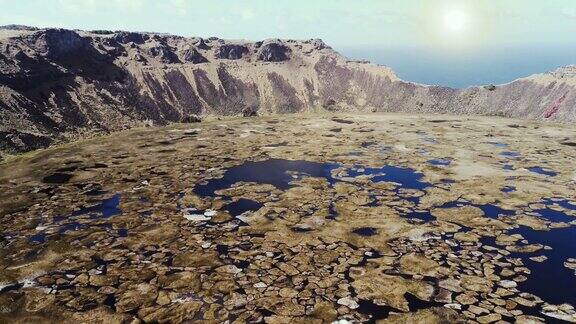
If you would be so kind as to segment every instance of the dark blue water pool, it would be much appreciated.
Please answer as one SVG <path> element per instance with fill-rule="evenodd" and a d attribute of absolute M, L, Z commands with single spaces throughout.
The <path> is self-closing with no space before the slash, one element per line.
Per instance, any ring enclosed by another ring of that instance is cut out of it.
<path fill-rule="evenodd" d="M 564 208 L 572 210 L 576 210 L 576 203 L 570 203 L 572 202 L 566 199 L 558 199 L 548 198 L 543 200 L 543 203 L 547 205 L 551 205 L 556 204 Z"/>
<path fill-rule="evenodd" d="M 540 297 L 547 302 L 555 304 L 568 303 L 572 305 L 576 305 L 576 278 L 575 271 L 565 267 L 564 262 L 569 258 L 576 258 L 576 228 L 574 227 L 555 229 L 548 231 L 536 231 L 522 225 L 521 227 L 511 232 L 511 234 L 519 233 L 532 244 L 540 244 L 551 246 L 553 250 L 544 250 L 531 254 L 514 254 L 514 257 L 518 257 L 522 258 L 526 266 L 531 270 L 531 274 L 527 276 L 528 280 L 519 284 L 519 289 L 536 295 Z M 530 260 L 529 256 L 544 255 L 549 258 L 541 263 Z"/>
<path fill-rule="evenodd" d="M 554 170 L 545 169 L 541 167 L 535 166 L 537 167 L 530 167 L 527 169 L 531 172 L 539 174 L 548 176 L 552 176 L 552 177 L 557 175 L 557 172 L 553 171 Z"/>
<path fill-rule="evenodd" d="M 488 142 L 488 144 L 490 144 L 496 147 L 501 148 L 507 148 L 509 145 L 507 143 L 499 142 Z"/>
<path fill-rule="evenodd" d="M 340 180 L 333 177 L 331 172 L 342 165 L 334 163 L 322 163 L 305 161 L 272 159 L 263 161 L 249 162 L 229 168 L 224 174 L 222 178 L 212 179 L 207 183 L 196 186 L 194 192 L 202 196 L 214 196 L 215 191 L 230 188 L 234 183 L 241 182 L 253 182 L 263 184 L 270 184 L 279 189 L 285 190 L 291 187 L 291 182 L 295 180 L 290 172 L 303 176 L 318 177 L 324 178 L 332 185 Z M 412 169 L 393 166 L 385 166 L 380 168 L 364 168 L 358 167 L 347 170 L 349 176 L 354 177 L 365 175 L 371 175 L 373 182 L 380 182 L 385 181 L 399 183 L 403 188 L 414 189 L 423 189 L 432 185 L 421 180 L 424 175 Z"/>
<path fill-rule="evenodd" d="M 542 216 L 544 218 L 552 222 L 570 222 L 576 220 L 576 217 L 568 215 L 564 212 L 551 209 L 547 208 L 543 208 L 545 209 L 541 209 L 533 210 Z"/>
<path fill-rule="evenodd" d="M 502 168 L 507 171 L 511 171 L 515 169 L 514 168 L 513 166 L 509 164 L 504 164 Z"/>
<path fill-rule="evenodd" d="M 402 217 L 419 219 L 425 222 L 428 222 L 436 220 L 436 217 L 432 215 L 430 211 L 412 211 L 410 212 L 402 215 L 404 216 Z"/>
<path fill-rule="evenodd" d="M 548 231 L 537 231 L 524 226 L 511 230 L 508 234 L 520 234 L 531 244 L 540 244 L 552 247 L 552 250 L 541 250 L 534 253 L 512 253 L 509 257 L 520 258 L 531 271 L 527 281 L 519 283 L 518 290 L 531 293 L 540 297 L 545 301 L 554 304 L 569 303 L 576 306 L 576 276 L 574 270 L 564 267 L 564 262 L 570 258 L 576 258 L 576 227 L 559 228 Z M 545 208 L 534 211 L 541 215 L 541 217 L 553 222 L 570 222 L 576 218 L 560 211 Z M 549 199 L 544 202 L 548 204 L 557 203 L 562 203 L 566 206 L 575 207 L 564 200 L 554 201 Z M 530 257 L 544 255 L 549 259 L 542 262 L 532 261 Z M 495 238 L 483 238 L 482 243 L 495 246 Z M 496 214 L 498 210 L 493 210 L 490 214 Z"/>
<path fill-rule="evenodd" d="M 109 218 L 123 213 L 119 206 L 121 199 L 121 194 L 116 194 L 113 196 L 103 200 L 100 203 L 86 207 L 83 207 L 78 210 L 73 212 L 68 216 L 54 216 L 52 224 L 44 224 L 50 227 L 57 226 L 57 232 L 63 234 L 70 232 L 82 230 L 88 228 L 91 224 L 77 221 L 85 215 L 94 220 Z M 27 238 L 30 242 L 40 244 L 45 243 L 48 239 L 48 234 L 43 230 Z M 108 224 L 102 225 L 103 226 L 111 226 Z"/>
<path fill-rule="evenodd" d="M 503 156 L 510 158 L 517 158 L 521 156 L 522 155 L 518 152 L 512 151 L 503 151 L 505 152 L 501 152 L 500 155 Z"/>
<path fill-rule="evenodd" d="M 248 211 L 256 211 L 260 209 L 263 205 L 261 203 L 248 199 L 242 198 L 225 206 L 224 208 L 229 214 L 233 216 L 237 216 L 242 214 Z"/>
<path fill-rule="evenodd" d="M 506 186 L 501 189 L 501 191 L 505 193 L 509 193 L 514 192 L 516 191 L 516 187 L 514 186 Z"/>
<path fill-rule="evenodd" d="M 42 233 L 38 233 L 38 234 L 33 235 L 29 237 L 29 241 L 33 243 L 41 244 L 46 242 L 46 234 Z"/>
<path fill-rule="evenodd" d="M 429 144 L 438 144 L 438 142 L 435 138 L 431 137 L 424 137 L 423 136 L 422 141 Z"/>
<path fill-rule="evenodd" d="M 447 159 L 431 159 L 426 162 L 432 165 L 439 166 L 447 166 L 451 164 L 451 160 Z"/>
<path fill-rule="evenodd" d="M 110 198 L 102 200 L 102 202 L 96 205 L 91 206 L 82 208 L 72 213 L 72 217 L 89 214 L 91 218 L 107 218 L 118 215 L 122 212 L 119 206 L 121 198 L 121 194 L 116 194 Z"/>
<path fill-rule="evenodd" d="M 293 160 L 288 160 L 272 159 L 263 161 L 249 162 L 229 168 L 225 173 L 222 178 L 214 179 L 205 184 L 199 185 L 194 188 L 194 192 L 202 196 L 214 196 L 216 191 L 231 187 L 234 183 L 241 182 L 253 182 L 263 184 L 270 184 L 279 189 L 285 190 L 291 187 L 291 183 L 294 179 L 289 172 L 294 172 L 308 176 L 325 178 L 332 184 L 336 181 L 330 173 L 340 165 L 333 163 L 323 163 Z"/>
<path fill-rule="evenodd" d="M 504 209 L 500 207 L 496 204 L 474 204 L 468 201 L 458 200 L 460 201 L 454 201 L 446 203 L 438 208 L 451 208 L 469 206 L 476 207 L 482 210 L 486 217 L 493 218 L 495 219 L 502 215 L 506 216 L 507 215 L 514 215 L 516 211 Z"/>
<path fill-rule="evenodd" d="M 214 196 L 216 191 L 228 188 L 238 182 L 253 182 L 263 184 L 270 184 L 280 189 L 289 189 L 296 177 L 307 176 L 325 178 L 331 186 L 342 179 L 332 177 L 332 171 L 342 166 L 340 164 L 332 163 L 322 163 L 303 161 L 280 160 L 275 159 L 256 162 L 247 162 L 241 165 L 227 169 L 222 178 L 212 179 L 206 183 L 196 186 L 194 192 L 205 197 Z M 356 166 L 345 171 L 349 177 L 370 176 L 371 181 L 376 182 L 384 181 L 398 183 L 399 185 L 395 190 L 399 197 L 418 205 L 420 198 L 400 194 L 399 189 L 424 189 L 432 185 L 422 181 L 423 174 L 412 169 L 393 166 L 386 166 L 379 168 L 365 168 Z M 233 216 L 237 216 L 249 211 L 256 211 L 262 207 L 260 203 L 247 199 L 239 199 L 238 201 L 232 202 L 223 208 Z M 403 213 L 403 217 L 420 219 L 426 222 L 434 220 L 436 218 L 427 212 L 417 212 Z M 337 212 L 332 202 L 329 207 L 329 215 L 326 219 L 337 219 Z M 369 236 L 369 229 L 360 229 L 357 234 Z M 377 206 L 379 202 L 375 200 L 367 207 Z"/>
<path fill-rule="evenodd" d="M 401 188 L 412 189 L 416 189 L 421 190 L 431 186 L 432 184 L 421 181 L 424 175 L 410 168 L 405 168 L 394 166 L 385 166 L 381 168 L 358 168 L 349 170 L 348 172 L 351 177 L 355 177 L 363 175 L 372 175 L 372 182 L 394 182 L 400 184 Z"/>
<path fill-rule="evenodd" d="M 496 218 L 501 215 L 514 215 L 515 211 L 511 210 L 507 210 L 500 207 L 494 204 L 486 204 L 482 205 L 471 205 L 479 208 L 484 212 L 486 216 L 492 218 Z"/>
<path fill-rule="evenodd" d="M 377 234 L 377 232 L 376 228 L 370 227 L 360 227 L 362 228 L 357 228 L 353 230 L 353 234 L 354 233 L 361 236 L 373 236 Z"/>

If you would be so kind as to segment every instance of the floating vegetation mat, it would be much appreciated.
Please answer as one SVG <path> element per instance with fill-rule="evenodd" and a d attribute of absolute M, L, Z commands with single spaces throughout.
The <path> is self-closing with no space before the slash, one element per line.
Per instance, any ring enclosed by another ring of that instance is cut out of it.
<path fill-rule="evenodd" d="M 576 141 L 574 127 L 478 117 L 456 118 L 376 114 L 372 115 L 318 115 L 246 118 L 208 121 L 196 124 L 134 130 L 23 155 L 0 165 L 0 322 L 129 322 L 135 320 L 150 322 L 204 321 L 209 322 L 374 322 L 381 319 L 393 322 L 535 322 L 576 321 L 576 148 L 564 143 Z"/>

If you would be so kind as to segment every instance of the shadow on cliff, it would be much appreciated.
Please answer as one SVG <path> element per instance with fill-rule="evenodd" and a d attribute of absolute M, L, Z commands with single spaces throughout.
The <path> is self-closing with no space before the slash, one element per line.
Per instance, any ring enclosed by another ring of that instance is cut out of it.
<path fill-rule="evenodd" d="M 20 93 L 24 97 L 18 99 L 18 109 L 23 110 L 34 122 L 46 129 L 55 133 L 75 128 L 88 126 L 88 109 L 71 109 L 69 108 L 90 104 L 81 102 L 80 96 L 75 95 L 78 91 L 82 91 L 82 87 L 91 86 L 100 92 L 104 91 L 117 92 L 115 84 L 124 82 L 128 72 L 113 63 L 113 58 L 96 50 L 87 38 L 82 37 L 74 31 L 57 29 L 50 29 L 40 31 L 30 35 L 20 37 L 17 43 L 36 50 L 37 55 L 30 56 L 20 49 L 8 58 L 13 60 L 19 68 L 17 72 L 0 76 L 0 83 Z M 46 113 L 56 111 L 62 116 L 58 122 L 48 117 Z"/>

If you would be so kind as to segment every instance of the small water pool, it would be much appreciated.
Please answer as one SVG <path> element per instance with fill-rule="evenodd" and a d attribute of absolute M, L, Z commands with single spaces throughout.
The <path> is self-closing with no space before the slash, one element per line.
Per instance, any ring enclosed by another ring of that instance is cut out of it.
<path fill-rule="evenodd" d="M 111 197 L 103 200 L 101 202 L 91 206 L 83 207 L 78 210 L 73 212 L 68 216 L 55 216 L 50 223 L 45 223 L 39 224 L 37 233 L 30 236 L 28 240 L 33 243 L 40 244 L 46 243 L 49 235 L 57 233 L 62 234 L 82 230 L 90 227 L 93 220 L 106 219 L 123 213 L 119 206 L 121 201 L 121 194 L 116 194 Z M 105 227 L 107 226 L 111 228 L 110 224 L 100 224 L 96 226 Z M 119 233 L 121 237 L 123 233 Z"/>
<path fill-rule="evenodd" d="M 500 155 L 505 157 L 512 158 L 517 158 L 521 156 L 522 155 L 518 152 L 514 151 L 503 151 L 505 152 L 501 152 Z"/>
<path fill-rule="evenodd" d="M 542 175 L 549 176 L 553 177 L 557 175 L 557 172 L 537 166 L 533 167 L 526 168 L 531 172 L 536 173 Z"/>
<path fill-rule="evenodd" d="M 443 159 L 439 158 L 441 159 L 432 159 L 427 161 L 427 163 L 428 163 L 435 166 L 447 166 L 451 164 L 451 160 L 449 159 Z"/>
<path fill-rule="evenodd" d="M 238 182 L 253 182 L 261 184 L 270 184 L 281 190 L 285 190 L 291 187 L 291 183 L 294 179 L 288 172 L 295 172 L 312 177 L 321 177 L 325 178 L 332 184 L 336 181 L 331 174 L 332 170 L 336 169 L 340 165 L 333 163 L 323 163 L 304 161 L 292 160 L 270 159 L 272 160 L 246 162 L 240 165 L 229 168 L 224 174 L 222 178 L 212 179 L 205 184 L 198 185 L 194 188 L 194 192 L 203 197 L 210 196 L 214 196 L 216 191 L 229 188 L 234 184 Z"/>

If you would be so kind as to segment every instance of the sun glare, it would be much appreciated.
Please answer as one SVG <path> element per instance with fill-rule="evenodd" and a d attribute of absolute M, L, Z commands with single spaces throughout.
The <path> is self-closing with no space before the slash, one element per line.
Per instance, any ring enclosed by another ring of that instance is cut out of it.
<path fill-rule="evenodd" d="M 418 35 L 420 43 L 431 49 L 453 53 L 461 53 L 479 48 L 488 43 L 495 37 L 495 20 L 498 14 L 493 6 L 489 6 L 486 1 L 470 0 L 423 0 L 423 5 L 415 12 L 415 28 Z"/>
<path fill-rule="evenodd" d="M 443 19 L 444 27 L 449 31 L 455 33 L 461 33 L 466 30 L 468 19 L 467 13 L 459 9 L 449 9 L 444 15 Z"/>

